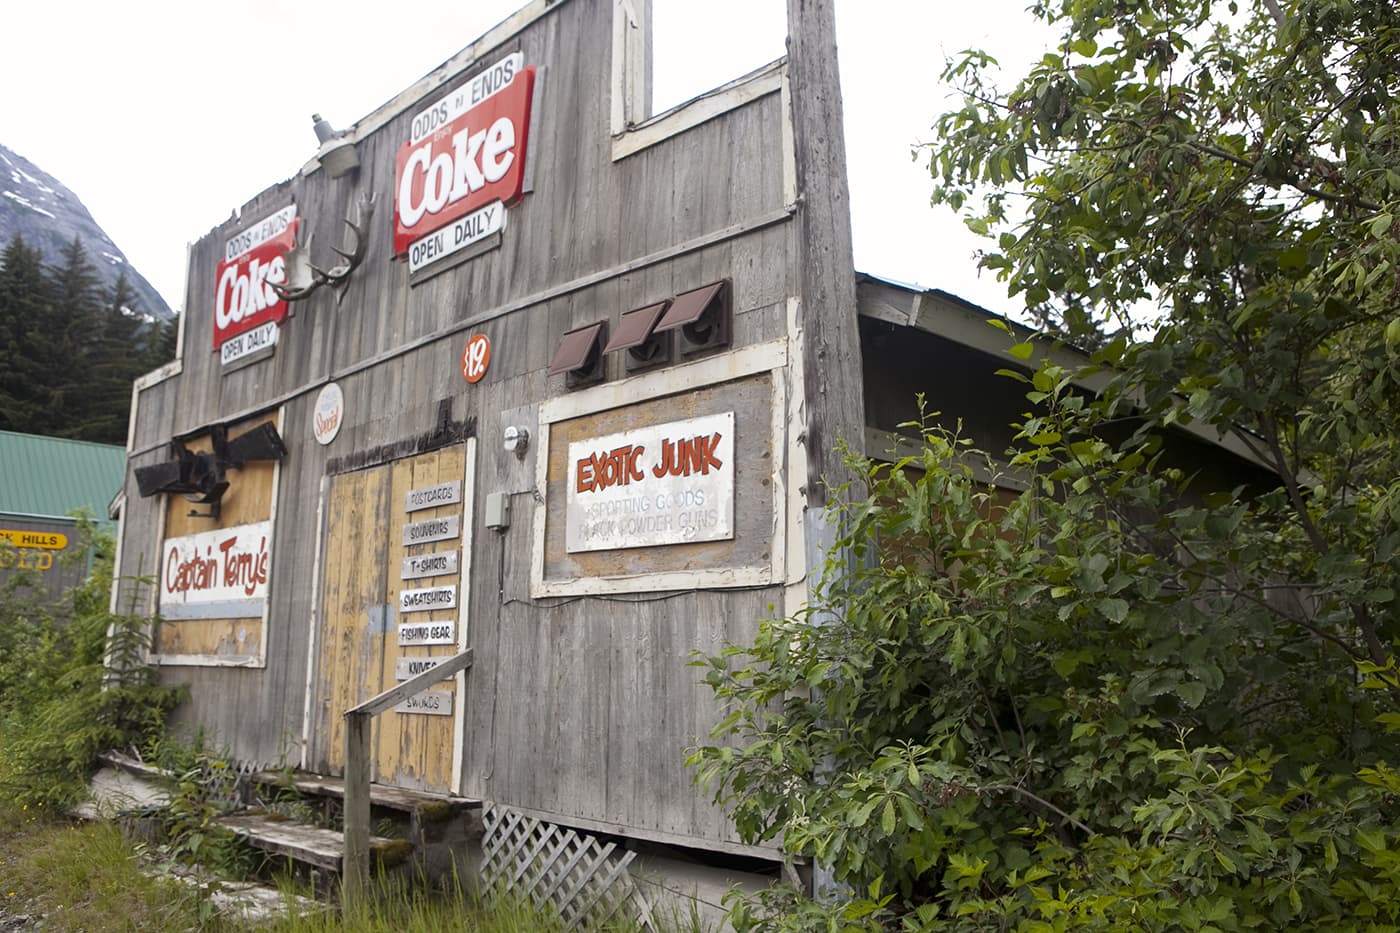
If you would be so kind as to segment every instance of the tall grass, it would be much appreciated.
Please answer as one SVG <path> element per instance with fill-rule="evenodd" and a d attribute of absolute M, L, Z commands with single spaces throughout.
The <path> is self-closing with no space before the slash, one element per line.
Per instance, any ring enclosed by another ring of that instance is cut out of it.
<path fill-rule="evenodd" d="M 248 929 L 247 921 L 232 915 L 220 915 L 211 896 L 221 886 L 200 887 L 154 872 L 151 864 L 139 858 L 114 823 L 75 823 L 44 813 L 45 808 L 21 805 L 0 805 L 0 917 L 28 915 L 46 931 L 82 931 L 86 933 L 123 933 L 127 931 L 228 933 Z M 494 898 L 490 907 L 460 888 L 448 891 L 391 881 L 380 884 L 374 896 L 344 911 L 330 901 L 308 902 L 292 882 L 282 884 L 284 915 L 258 927 L 273 933 L 424 933 L 563 933 L 558 920 L 507 898 Z M 621 923 L 610 929 L 623 933 L 633 928 Z"/>
<path fill-rule="evenodd" d="M 91 575 L 56 603 L 50 600 L 32 572 L 13 572 L 0 588 L 0 798 L 36 806 L 42 802 L 52 807 L 72 803 L 83 795 L 98 754 L 108 748 L 145 747 L 161 733 L 166 717 L 183 695 L 183 690 L 158 685 L 154 670 L 144 663 L 148 621 L 132 613 L 114 614 L 108 611 L 113 547 L 110 537 L 94 534 L 91 525 L 80 523 L 79 532 L 85 545 L 60 559 L 84 558 L 90 546 L 96 555 Z"/>
<path fill-rule="evenodd" d="M 196 885 L 175 878 L 167 870 L 194 857 L 225 873 L 253 860 L 227 857 L 209 825 L 213 812 L 197 788 L 186 789 L 184 782 L 201 783 L 203 744 L 175 741 L 163 731 L 166 716 L 182 696 L 182 690 L 161 686 L 145 661 L 147 621 L 130 612 L 115 615 L 107 610 L 111 581 L 111 541 L 98 539 L 93 574 L 56 606 L 41 596 L 35 578 L 16 573 L 0 589 L 0 928 L 9 929 L 14 918 L 29 915 L 46 931 L 214 931 L 247 930 L 247 920 L 219 912 L 214 899 L 224 882 Z M 449 890 L 387 881 L 369 898 L 344 911 L 336 904 L 306 900 L 289 881 L 284 887 L 285 915 L 262 926 L 277 933 L 481 931 L 485 933 L 563 933 L 557 919 L 505 898 L 494 898 L 489 909 L 461 885 Z M 173 805 L 164 843 L 138 852 L 113 823 L 73 823 L 60 813 L 82 797 L 101 750 L 133 746 L 163 761 L 174 747 L 187 753 L 176 771 L 187 775 Z M 625 933 L 633 928 L 625 923 L 609 928 Z"/>
<path fill-rule="evenodd" d="M 42 807 L 20 804 L 0 813 L 0 853 L 1 906 L 11 915 L 30 915 L 46 930 L 103 933 L 140 930 L 177 931 L 218 929 L 194 889 L 144 873 L 117 827 L 107 823 L 75 824 L 41 815 Z"/>
<path fill-rule="evenodd" d="M 466 929 L 483 933 L 562 933 L 564 928 L 557 919 L 505 898 L 494 898 L 489 906 L 460 888 L 444 891 L 397 882 L 381 884 L 372 896 L 344 909 L 330 908 L 321 911 L 290 914 L 269 928 L 277 933 L 336 933 L 343 930 L 357 933 L 458 933 Z"/>

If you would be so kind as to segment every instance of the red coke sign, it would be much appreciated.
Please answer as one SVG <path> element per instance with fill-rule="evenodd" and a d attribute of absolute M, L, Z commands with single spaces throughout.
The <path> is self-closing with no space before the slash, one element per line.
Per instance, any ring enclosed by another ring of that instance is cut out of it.
<path fill-rule="evenodd" d="M 213 344 L 216 350 L 229 340 L 270 322 L 279 323 L 286 317 L 287 304 L 271 286 L 285 282 L 285 253 L 293 247 L 298 223 L 295 205 L 290 205 L 227 239 L 224 258 L 217 267 L 214 307 L 215 314 Z"/>
<path fill-rule="evenodd" d="M 523 187 L 535 69 L 524 65 L 522 53 L 513 53 L 487 69 L 466 84 L 413 116 L 409 140 L 398 151 L 396 163 L 394 253 L 404 255 L 416 240 L 494 201 L 509 204 L 519 199 Z"/>

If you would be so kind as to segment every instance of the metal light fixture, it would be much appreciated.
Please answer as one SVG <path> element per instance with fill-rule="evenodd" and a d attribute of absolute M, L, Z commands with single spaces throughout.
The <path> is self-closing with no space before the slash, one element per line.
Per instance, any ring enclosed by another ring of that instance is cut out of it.
<path fill-rule="evenodd" d="M 503 432 L 503 450 L 513 453 L 518 457 L 523 458 L 528 448 L 530 440 L 530 434 L 528 429 L 524 427 L 511 425 L 506 427 Z"/>
<path fill-rule="evenodd" d="M 312 114 L 313 127 L 320 145 L 317 155 L 318 160 L 331 178 L 343 177 L 358 168 L 359 162 L 354 142 L 344 131 L 337 131 L 319 114 Z"/>

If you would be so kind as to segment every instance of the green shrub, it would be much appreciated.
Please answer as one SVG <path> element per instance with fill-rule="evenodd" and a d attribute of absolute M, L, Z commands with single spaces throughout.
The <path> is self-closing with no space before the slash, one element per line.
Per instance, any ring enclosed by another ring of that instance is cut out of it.
<path fill-rule="evenodd" d="M 1147 434 L 1118 449 L 1096 439 L 1106 426 L 1084 410 L 1061 373 L 1037 375 L 1046 409 L 1023 424 L 1019 495 L 997 494 L 974 478 L 972 451 L 954 436 L 925 426 L 922 454 L 894 465 L 854 460 L 870 491 L 838 514 L 842 529 L 817 604 L 797 617 L 764 621 L 755 642 L 697 662 L 732 713 L 690 760 L 751 842 L 781 837 L 787 850 L 827 867 L 841 887 L 818 903 L 789 888 L 730 904 L 739 929 L 1133 930 L 1370 929 L 1400 925 L 1400 785 L 1387 763 L 1397 761 L 1392 670 L 1371 666 L 1359 677 L 1360 636 L 1340 623 L 1323 639 L 1313 630 L 1326 622 L 1272 604 L 1271 548 L 1290 546 L 1234 533 L 1274 503 L 1239 491 L 1193 490 L 1180 471 L 1162 465 L 1160 439 Z"/>
<path fill-rule="evenodd" d="M 91 574 L 56 606 L 30 594 L 28 582 L 21 575 L 10 580 L 0 604 L 0 793 L 23 804 L 46 802 L 52 807 L 63 807 L 81 798 L 98 754 L 109 748 L 145 747 L 161 734 L 166 717 L 184 693 L 180 689 L 160 686 L 145 658 L 149 620 L 130 611 L 118 615 L 107 610 L 111 588 L 111 542 L 82 524 L 80 534 L 97 555 Z"/>

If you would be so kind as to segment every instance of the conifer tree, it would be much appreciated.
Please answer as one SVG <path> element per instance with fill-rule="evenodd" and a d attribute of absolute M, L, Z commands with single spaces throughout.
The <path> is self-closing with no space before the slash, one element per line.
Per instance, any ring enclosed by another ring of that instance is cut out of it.
<path fill-rule="evenodd" d="M 45 316 L 51 338 L 43 347 L 41 358 L 47 366 L 54 390 L 43 432 L 52 436 L 83 437 L 81 426 L 87 422 L 98 402 L 92 384 L 94 369 L 102 365 L 104 349 L 100 345 L 103 320 L 100 280 L 80 241 L 76 238 L 62 250 L 60 263 L 48 269 L 49 293 Z"/>
<path fill-rule="evenodd" d="M 148 372 L 174 360 L 176 356 L 180 321 L 178 316 L 174 316 L 164 321 L 156 323 L 148 334 L 142 370 Z"/>
<path fill-rule="evenodd" d="M 39 253 L 16 235 L 0 258 L 0 429 L 30 433 L 39 433 L 51 404 L 52 390 L 47 369 L 41 357 L 42 324 L 46 316 L 44 278 Z"/>
<path fill-rule="evenodd" d="M 102 288 L 97 272 L 77 239 L 65 248 L 57 265 L 46 267 L 38 252 L 16 236 L 0 256 L 0 429 L 116 444 L 125 441 L 133 380 L 173 358 L 178 321 L 149 324 L 129 307 L 136 295 L 123 273 L 110 291 Z"/>
<path fill-rule="evenodd" d="M 155 332 L 154 328 L 144 328 L 141 319 L 131 312 L 130 304 L 135 296 L 123 272 L 114 285 L 101 318 L 101 325 L 93 334 L 87 353 L 90 361 L 81 390 L 86 400 L 81 409 L 82 418 L 70 426 L 70 437 L 108 443 L 121 443 L 126 435 L 132 383 L 145 369 L 144 361 L 147 356 L 147 342 Z"/>

